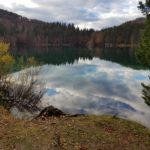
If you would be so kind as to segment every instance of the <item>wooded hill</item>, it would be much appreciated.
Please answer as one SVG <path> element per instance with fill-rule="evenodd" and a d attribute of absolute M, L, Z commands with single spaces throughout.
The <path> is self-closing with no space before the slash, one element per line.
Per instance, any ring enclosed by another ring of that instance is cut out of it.
<path fill-rule="evenodd" d="M 128 47 L 132 48 L 133 47 L 137 47 L 139 45 L 141 36 L 144 29 L 145 19 L 143 18 L 139 18 L 125 23 L 124 23 L 118 26 L 116 26 L 109 28 L 104 29 L 100 31 L 94 32 L 91 37 L 89 44 L 90 47 L 101 47 Z"/>
<path fill-rule="evenodd" d="M 122 25 L 109 28 L 101 30 L 102 31 L 95 31 L 92 29 L 89 30 L 87 29 L 80 30 L 82 29 L 77 28 L 72 24 L 58 23 L 60 22 L 52 23 L 42 22 L 42 21 L 31 19 L 26 18 L 11 12 L 10 12 L 0 9 L 0 41 L 5 41 L 9 42 L 12 46 L 20 45 L 33 46 L 56 46 L 79 47 L 85 47 L 87 46 L 91 48 L 96 47 L 137 47 L 139 43 L 142 32 L 143 32 L 145 19 L 143 18 L 139 18 L 133 21 L 130 21 L 123 24 Z"/>
<path fill-rule="evenodd" d="M 13 13 L 0 9 L 0 40 L 6 41 L 10 42 L 13 45 L 20 45 L 22 44 L 35 46 L 39 45 L 40 46 L 46 45 L 55 46 L 85 46 L 88 41 L 89 41 L 91 33 L 94 31 L 92 30 L 86 30 L 88 29 L 80 30 L 79 28 L 75 28 L 73 24 L 68 24 L 56 22 L 57 23 L 48 23 L 36 20 L 29 19 Z"/>

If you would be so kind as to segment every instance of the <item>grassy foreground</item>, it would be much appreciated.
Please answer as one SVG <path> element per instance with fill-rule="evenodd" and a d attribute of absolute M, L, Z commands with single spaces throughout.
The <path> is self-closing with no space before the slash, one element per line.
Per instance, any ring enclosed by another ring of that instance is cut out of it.
<path fill-rule="evenodd" d="M 52 117 L 46 120 L 24 121 L 18 120 L 12 117 L 7 111 L 0 107 L 0 150 L 150 150 L 150 131 L 144 127 L 136 123 L 116 118 L 107 116 L 90 116 L 68 117 L 63 117 L 55 118 L 57 117 Z"/>

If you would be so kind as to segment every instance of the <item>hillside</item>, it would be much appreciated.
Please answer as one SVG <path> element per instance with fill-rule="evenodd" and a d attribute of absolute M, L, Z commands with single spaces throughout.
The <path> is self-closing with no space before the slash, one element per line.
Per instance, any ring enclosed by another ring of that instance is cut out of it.
<path fill-rule="evenodd" d="M 93 31 L 94 30 L 80 30 L 79 28 L 75 28 L 73 24 L 68 24 L 56 22 L 57 23 L 48 23 L 36 20 L 29 19 L 13 13 L 0 9 L 0 40 L 3 41 L 7 41 L 11 43 L 11 45 L 24 45 L 33 46 L 42 45 L 63 46 L 85 46 L 87 42 L 90 38 L 90 36 Z"/>
<path fill-rule="evenodd" d="M 100 47 L 98 46 L 107 47 L 128 47 L 132 48 L 133 47 L 137 47 L 140 42 L 140 40 L 142 33 L 144 29 L 144 25 L 145 19 L 143 18 L 140 18 L 124 23 L 118 26 L 113 27 L 104 29 L 100 31 L 98 31 L 92 34 L 91 41 L 90 39 L 89 46 L 92 47 Z"/>
<path fill-rule="evenodd" d="M 31 19 L 26 18 L 16 14 L 0 9 L 0 41 L 5 41 L 9 42 L 13 46 L 23 45 L 30 46 L 56 46 L 79 47 L 85 47 L 87 46 L 91 48 L 96 47 L 137 47 L 139 43 L 142 32 L 144 28 L 144 18 L 139 18 L 135 20 L 124 23 L 118 26 L 113 27 L 104 29 L 103 30 L 94 32 L 94 30 L 90 29 L 91 30 L 86 29 L 82 30 L 78 28 L 77 28 L 72 24 L 58 23 L 60 22 L 52 23 L 48 23 L 37 20 Z"/>
<path fill-rule="evenodd" d="M 150 146 L 150 130 L 134 122 L 128 121 L 114 117 L 104 116 L 85 116 L 69 117 L 65 116 L 59 117 L 51 117 L 44 120 L 40 119 L 38 120 L 28 121 L 18 120 L 9 115 L 9 113 L 1 107 L 0 108 L 0 149 L 3 150 L 51 150 L 49 149 L 56 150 L 115 150 L 121 150 L 119 149 L 126 150 L 149 150 Z"/>

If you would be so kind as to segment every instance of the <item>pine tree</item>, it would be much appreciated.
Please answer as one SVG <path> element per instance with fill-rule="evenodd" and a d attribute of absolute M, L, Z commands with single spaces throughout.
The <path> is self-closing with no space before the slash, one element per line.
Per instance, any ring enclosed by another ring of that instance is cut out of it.
<path fill-rule="evenodd" d="M 142 83 L 143 89 L 143 99 L 144 99 L 146 104 L 150 106 L 150 84 L 148 85 L 146 85 Z M 150 80 L 150 75 L 149 78 Z"/>
<path fill-rule="evenodd" d="M 136 55 L 139 61 L 140 62 L 144 65 L 148 66 L 149 68 L 150 66 L 150 0 L 146 0 L 146 2 L 145 3 L 139 2 L 139 6 L 138 7 L 145 16 L 146 14 L 146 19 L 145 28 L 141 41 L 140 46 L 136 51 Z"/>
<path fill-rule="evenodd" d="M 141 41 L 140 46 L 136 51 L 136 55 L 139 61 L 140 62 L 145 65 L 149 67 L 150 69 L 150 0 L 146 0 L 146 2 L 145 3 L 139 2 L 139 6 L 138 7 L 141 11 L 146 17 L 145 31 L 144 31 Z M 142 98 L 144 99 L 146 104 L 150 106 L 150 84 L 148 85 L 146 85 L 142 83 L 143 90 L 143 94 Z M 149 78 L 150 80 L 150 77 Z"/>

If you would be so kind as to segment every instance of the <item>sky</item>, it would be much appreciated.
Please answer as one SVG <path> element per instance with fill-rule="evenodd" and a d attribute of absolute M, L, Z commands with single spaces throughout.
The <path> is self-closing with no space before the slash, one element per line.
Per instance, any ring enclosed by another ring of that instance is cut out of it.
<path fill-rule="evenodd" d="M 41 71 L 39 75 L 39 79 L 43 82 L 46 89 L 45 94 L 42 100 L 41 104 L 43 107 L 51 105 L 69 114 L 79 114 L 83 113 L 88 114 L 110 114 L 136 121 L 150 128 L 150 110 L 148 106 L 144 102 L 142 99 L 141 94 L 142 87 L 140 86 L 142 82 L 146 84 L 148 83 L 148 78 L 149 70 L 135 70 L 128 67 L 123 67 L 122 65 L 108 61 L 102 60 L 98 58 L 94 58 L 91 60 L 81 58 L 73 63 L 72 65 L 68 64 L 63 64 L 58 66 L 52 65 L 45 65 L 41 67 Z"/>
<path fill-rule="evenodd" d="M 141 12 L 137 9 L 138 2 L 139 0 L 0 0 L 0 8 L 3 9 L 14 12 L 23 16 L 27 17 L 31 19 L 36 19 L 48 22 L 57 22 L 55 21 L 70 23 L 74 23 L 76 27 L 77 26 L 81 28 L 92 28 L 98 30 L 112 26 L 121 24 L 122 23 L 142 16 Z"/>

